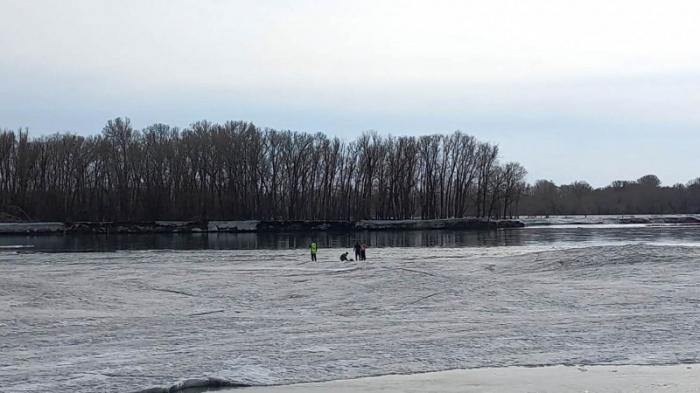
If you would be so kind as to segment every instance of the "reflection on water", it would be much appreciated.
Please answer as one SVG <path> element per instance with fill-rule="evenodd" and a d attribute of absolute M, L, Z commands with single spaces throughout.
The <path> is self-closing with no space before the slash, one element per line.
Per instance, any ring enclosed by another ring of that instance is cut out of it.
<path fill-rule="evenodd" d="M 583 243 L 588 244 L 633 242 L 687 244 L 700 243 L 700 226 L 672 226 L 584 227 L 534 227 L 493 231 L 463 231 L 441 230 L 417 231 L 367 231 L 351 233 L 263 233 L 228 234 L 222 233 L 110 235 L 78 235 L 0 236 L 0 247 L 24 245 L 33 247 L 34 251 L 107 251 L 128 249 L 135 250 L 170 249 L 181 250 L 204 249 L 282 249 L 305 248 L 313 238 L 323 248 L 350 248 L 357 240 L 372 247 L 484 247 L 501 246 L 554 245 L 564 243 Z"/>

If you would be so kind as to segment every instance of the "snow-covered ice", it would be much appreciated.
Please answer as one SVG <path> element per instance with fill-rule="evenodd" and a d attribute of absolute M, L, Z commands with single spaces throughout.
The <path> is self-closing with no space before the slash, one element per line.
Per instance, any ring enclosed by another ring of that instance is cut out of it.
<path fill-rule="evenodd" d="M 565 215 L 543 216 L 525 216 L 518 218 L 528 227 L 550 225 L 612 225 L 616 226 L 637 225 L 637 226 L 646 225 L 683 224 L 700 224 L 700 215 L 696 214 L 659 214 L 638 214 L 636 215 Z"/>
<path fill-rule="evenodd" d="M 210 250 L 180 251 L 162 250 L 91 253 L 41 253 L 0 250 L 0 385 L 5 392 L 133 392 L 192 379 L 225 381 L 256 385 L 293 383 L 461 368 L 572 364 L 667 364 L 700 362 L 700 247 L 622 242 L 606 244 L 531 245 L 481 248 L 370 248 L 367 262 L 342 263 L 337 260 L 341 249 L 321 249 L 318 263 L 307 262 L 307 250 Z"/>
<path fill-rule="evenodd" d="M 373 393 L 519 393 L 527 392 L 548 393 L 618 393 L 622 392 L 649 393 L 669 392 L 676 393 L 696 393 L 700 391 L 700 365 L 643 366 L 630 365 L 624 366 L 565 366 L 485 368 L 404 375 L 392 375 L 325 382 L 263 387 L 251 387 L 243 392 L 248 393 L 292 393 L 296 392 L 313 393 L 327 392 L 340 393 L 356 392 Z"/>

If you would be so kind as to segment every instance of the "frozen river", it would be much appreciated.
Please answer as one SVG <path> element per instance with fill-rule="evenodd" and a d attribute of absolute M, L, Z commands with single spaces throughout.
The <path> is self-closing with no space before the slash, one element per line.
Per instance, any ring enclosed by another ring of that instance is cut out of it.
<path fill-rule="evenodd" d="M 305 238 L 291 235 L 280 240 L 247 238 L 248 247 L 206 240 L 207 246 L 178 250 L 159 249 L 147 238 L 122 238 L 118 246 L 111 238 L 96 246 L 90 239 L 4 238 L 4 245 L 34 245 L 34 252 L 0 249 L 0 384 L 3 392 L 136 392 L 150 387 L 169 386 L 180 380 L 211 377 L 254 385 L 315 381 L 375 375 L 490 366 L 574 364 L 667 364 L 700 363 L 700 226 L 569 227 L 565 226 L 482 233 L 406 232 L 403 240 L 386 233 L 364 234 L 371 247 L 366 262 L 341 263 L 337 259 L 353 237 L 322 237 L 318 264 L 309 262 L 304 246 Z M 87 249 L 115 249 L 110 252 L 74 252 Z"/>

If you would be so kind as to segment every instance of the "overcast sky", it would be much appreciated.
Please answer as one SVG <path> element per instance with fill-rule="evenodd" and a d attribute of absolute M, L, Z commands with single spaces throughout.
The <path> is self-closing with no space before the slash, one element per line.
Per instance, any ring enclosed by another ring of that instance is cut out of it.
<path fill-rule="evenodd" d="M 583 179 L 598 187 L 617 179 L 633 179 L 655 172 L 666 185 L 700 177 L 700 1 L 587 0 L 391 1 L 372 0 L 282 1 L 174 0 L 151 1 L 47 0 L 0 0 L 0 128 L 28 127 L 34 136 L 66 130 L 86 135 L 100 132 L 107 119 L 127 115 L 138 128 L 157 122 L 184 127 L 196 120 L 249 120 L 261 126 L 325 133 L 349 140 L 369 128 L 392 135 L 416 135 L 460 130 L 500 145 L 504 160 L 518 160 L 530 171 L 529 180 L 544 178 L 560 183 Z"/>

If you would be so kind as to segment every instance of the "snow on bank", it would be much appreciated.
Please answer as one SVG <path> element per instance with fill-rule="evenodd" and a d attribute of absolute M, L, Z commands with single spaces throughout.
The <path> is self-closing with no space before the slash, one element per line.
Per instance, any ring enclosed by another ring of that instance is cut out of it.
<path fill-rule="evenodd" d="M 65 231 L 65 224 L 58 222 L 43 222 L 39 223 L 21 222 L 14 222 L 4 223 L 0 222 L 0 234 L 32 233 L 59 233 Z"/>
<path fill-rule="evenodd" d="M 302 220 L 280 221 L 263 221 L 257 220 L 193 222 L 183 221 L 126 222 L 76 222 L 72 223 L 52 222 L 22 222 L 0 223 L 0 234 L 77 233 L 107 234 L 148 233 L 241 233 L 262 232 L 271 233 L 294 232 L 321 232 L 325 231 L 342 233 L 360 231 L 380 231 L 391 230 L 396 231 L 419 230 L 492 230 L 504 228 L 539 227 L 545 226 L 562 228 L 583 226 L 636 227 L 651 225 L 700 225 L 700 215 L 609 215 L 607 216 L 576 216 L 526 217 L 515 220 L 493 220 L 473 218 L 386 220 L 336 221 L 312 221 Z"/>
<path fill-rule="evenodd" d="M 626 226 L 656 224 L 700 224 L 700 215 L 571 215 L 567 216 L 538 216 L 522 217 L 518 219 L 528 226 L 550 226 L 554 225 L 558 226 L 567 225 L 621 225 Z"/>
<path fill-rule="evenodd" d="M 207 221 L 198 222 L 176 221 L 132 222 L 86 222 L 62 223 L 58 222 L 36 223 L 0 223 L 0 234 L 53 233 L 121 234 L 148 233 L 198 233 L 202 232 L 217 233 L 241 233 L 258 232 L 271 233 L 294 232 L 318 232 L 325 231 L 345 233 L 349 232 L 371 230 L 423 230 L 438 229 L 461 230 L 489 230 L 501 228 L 512 228 L 524 226 L 522 222 L 515 220 L 494 220 L 471 218 L 454 218 L 456 219 L 414 220 L 377 220 L 353 221 L 299 220 L 277 221 L 252 220 L 234 221 Z"/>
<path fill-rule="evenodd" d="M 428 392 L 457 393 L 484 393 L 488 392 L 509 393 L 535 392 L 542 393 L 579 393 L 584 392 L 607 393 L 620 392 L 653 393 L 666 392 L 687 393 L 700 391 L 700 364 L 695 364 L 666 366 L 573 366 L 486 368 L 403 375 L 394 375 L 315 383 L 308 383 L 282 386 L 260 387 L 224 391 L 224 392 L 259 393 L 327 392 L 342 393 L 352 392 L 379 393 L 423 393 Z"/>
<path fill-rule="evenodd" d="M 257 232 L 260 221 L 256 220 L 248 220 L 244 221 L 208 221 L 208 232 Z"/>
<path fill-rule="evenodd" d="M 523 223 L 517 220 L 491 220 L 479 218 L 450 218 L 452 219 L 406 220 L 363 220 L 355 223 L 355 228 L 361 230 L 419 230 L 442 229 L 462 230 L 477 229 L 518 228 L 523 226 Z"/>

